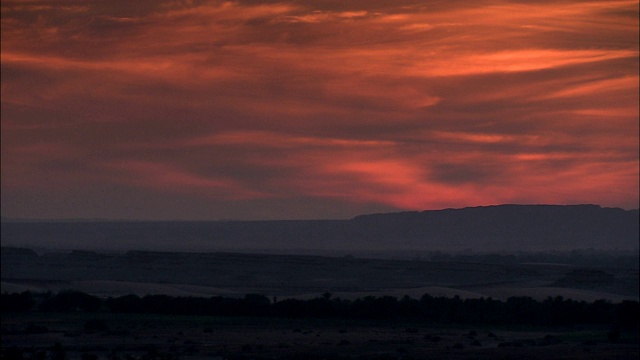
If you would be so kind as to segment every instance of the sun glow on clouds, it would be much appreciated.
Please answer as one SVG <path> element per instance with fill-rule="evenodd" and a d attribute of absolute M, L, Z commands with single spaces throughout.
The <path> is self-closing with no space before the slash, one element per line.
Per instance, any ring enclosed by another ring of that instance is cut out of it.
<path fill-rule="evenodd" d="M 638 1 L 499 2 L 483 1 L 468 3 L 352 1 L 348 2 L 184 1 L 96 2 L 79 0 L 66 7 L 50 1 L 28 2 L 2 0 L 2 176 L 2 215 L 30 217 L 97 217 L 118 213 L 117 205 L 104 209 L 102 193 L 130 188 L 155 195 L 155 204 L 180 200 L 194 205 L 189 213 L 200 218 L 348 217 L 362 212 L 470 206 L 500 203 L 591 203 L 629 208 L 638 207 Z M 56 192 L 83 197 L 84 207 L 59 209 Z M 137 202 L 138 218 L 182 215 L 155 215 L 153 206 Z M 42 200 L 29 202 L 28 192 L 37 192 Z"/>

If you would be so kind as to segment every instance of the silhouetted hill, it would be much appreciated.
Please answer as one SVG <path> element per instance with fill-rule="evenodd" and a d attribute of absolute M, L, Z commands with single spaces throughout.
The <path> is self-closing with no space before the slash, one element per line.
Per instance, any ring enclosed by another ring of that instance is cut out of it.
<path fill-rule="evenodd" d="M 381 238 L 393 238 L 395 233 L 407 243 L 418 246 L 425 238 L 432 246 L 440 242 L 457 248 L 466 247 L 477 249 L 488 248 L 494 250 L 502 249 L 509 250 L 558 249 L 584 248 L 633 249 L 638 247 L 638 210 L 627 211 L 617 208 L 605 208 L 595 205 L 560 206 L 554 205 L 501 205 L 493 206 L 404 213 L 366 215 L 357 217 L 353 220 L 364 230 Z"/>
<path fill-rule="evenodd" d="M 193 251 L 202 251 L 240 249 L 308 249 L 349 251 L 368 250 L 457 250 L 472 249 L 476 251 L 536 251 L 581 249 L 630 250 L 638 248 L 639 229 L 638 210 L 625 210 L 617 208 L 604 208 L 594 205 L 501 205 L 495 206 L 415 212 L 364 215 L 348 220 L 255 221 L 199 221 L 151 222 L 139 221 L 117 222 L 3 222 L 2 227 L 2 246 L 48 247 L 53 248 L 119 250 L 142 249 Z"/>

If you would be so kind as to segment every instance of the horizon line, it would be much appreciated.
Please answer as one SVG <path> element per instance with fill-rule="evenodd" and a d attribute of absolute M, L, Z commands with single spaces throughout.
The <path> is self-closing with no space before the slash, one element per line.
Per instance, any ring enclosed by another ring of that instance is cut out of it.
<path fill-rule="evenodd" d="M 604 209 L 620 209 L 626 211 L 640 210 L 640 208 L 635 208 L 627 209 L 619 207 L 608 207 L 596 204 L 589 203 L 571 204 L 526 204 L 504 203 L 499 204 L 444 208 L 436 209 L 414 210 L 402 210 L 391 212 L 367 213 L 356 215 L 350 218 L 320 218 L 298 219 L 240 219 L 232 218 L 210 219 L 146 219 L 134 218 L 130 219 L 124 218 L 104 218 L 100 217 L 80 218 L 29 218 L 6 216 L 0 216 L 0 222 L 5 223 L 31 222 L 35 223 L 42 222 L 84 222 L 88 223 L 93 222 L 266 222 L 289 221 L 348 221 L 361 217 L 392 214 L 415 213 L 422 213 L 434 211 L 442 211 L 485 208 L 511 206 L 542 206 L 565 207 L 575 207 L 584 206 L 598 207 Z"/>

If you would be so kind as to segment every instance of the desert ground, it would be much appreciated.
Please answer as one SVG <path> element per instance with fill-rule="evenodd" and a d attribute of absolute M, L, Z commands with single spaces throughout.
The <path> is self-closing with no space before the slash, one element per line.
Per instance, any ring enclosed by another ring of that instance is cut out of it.
<path fill-rule="evenodd" d="M 62 350 L 68 359 L 324 359 L 595 359 L 638 359 L 637 332 L 624 332 L 614 343 L 609 339 L 610 329 L 594 327 L 566 328 L 494 327 L 467 325 L 437 325 L 403 321 L 243 318 L 109 314 L 2 314 L 2 346 L 4 353 L 20 348 L 26 357 L 53 356 Z M 97 322 L 101 325 L 97 328 L 87 325 Z"/>
<path fill-rule="evenodd" d="M 19 352 L 26 358 L 53 358 L 63 352 L 68 359 L 427 359 L 638 359 L 638 330 L 625 331 L 611 338 L 613 328 L 605 326 L 541 327 L 438 324 L 407 320 L 306 319 L 185 316 L 102 313 L 32 313 L 2 313 L 2 353 L 7 360 Z M 555 296 L 587 301 L 605 299 L 615 303 L 625 300 L 638 300 L 638 270 L 622 266 L 590 267 L 562 264 L 536 263 L 501 264 L 355 258 L 351 256 L 341 257 L 228 253 L 163 253 L 135 251 L 124 253 L 68 252 L 36 253 L 28 250 L 4 248 L 2 252 L 2 293 L 58 291 L 72 289 L 103 298 L 127 295 L 165 294 L 175 296 L 210 296 L 241 297 L 251 292 L 279 299 L 293 298 L 308 299 L 331 293 L 334 298 L 354 299 L 369 295 L 419 298 L 426 293 L 434 296 L 506 299 L 511 296 L 529 296 L 539 300 Z"/>
<path fill-rule="evenodd" d="M 337 297 L 352 299 L 368 295 L 408 296 L 418 298 L 427 293 L 433 296 L 472 298 L 488 297 L 504 300 L 512 296 L 529 296 L 539 300 L 556 296 L 587 301 L 605 299 L 615 302 L 626 300 L 638 300 L 638 269 L 617 266 L 595 267 L 544 263 L 504 264 L 445 262 L 314 256 L 232 253 L 182 253 L 134 251 L 118 254 L 110 254 L 82 251 L 45 253 L 40 255 L 28 250 L 5 248 L 2 252 L 2 276 L 1 291 L 12 293 L 26 291 L 38 292 L 71 289 L 102 297 L 128 295 L 166 294 L 176 296 L 216 296 L 241 297 L 248 293 L 258 293 L 269 297 L 290 298 L 310 298 L 328 292 Z"/>

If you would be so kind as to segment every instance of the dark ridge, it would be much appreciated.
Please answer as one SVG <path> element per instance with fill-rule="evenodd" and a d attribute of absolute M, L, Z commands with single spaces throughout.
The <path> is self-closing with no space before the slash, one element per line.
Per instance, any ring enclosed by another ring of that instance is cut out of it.
<path fill-rule="evenodd" d="M 346 253 L 358 251 L 424 251 L 428 250 L 459 251 L 469 249 L 475 251 L 565 251 L 574 249 L 637 250 L 639 234 L 638 210 L 625 210 L 617 208 L 605 208 L 595 205 L 500 205 L 470 208 L 364 215 L 348 220 L 210 221 L 47 222 L 4 222 L 1 230 L 3 245 L 18 247 L 44 247 L 66 249 L 107 250 L 212 251 L 309 249 L 342 251 Z"/>

